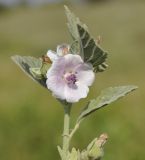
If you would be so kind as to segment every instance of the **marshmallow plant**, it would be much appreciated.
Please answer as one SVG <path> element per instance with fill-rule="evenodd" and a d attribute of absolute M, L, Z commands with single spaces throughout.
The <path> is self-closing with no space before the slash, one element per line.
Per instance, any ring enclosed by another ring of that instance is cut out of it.
<path fill-rule="evenodd" d="M 99 109 L 104 107 L 124 96 L 128 93 L 136 89 L 137 87 L 133 85 L 126 86 L 110 87 L 102 91 L 98 97 L 93 99 L 89 101 L 86 105 L 81 111 L 76 121 L 74 128 L 70 130 L 70 114 L 73 104 L 77 102 L 82 98 L 86 98 L 89 92 L 89 88 L 93 83 L 95 79 L 95 75 L 103 71 L 107 68 L 107 64 L 105 62 L 107 57 L 107 53 L 99 46 L 99 39 L 95 40 L 90 34 L 86 25 L 82 24 L 78 18 L 65 6 L 65 11 L 68 21 L 67 25 L 72 38 L 72 42 L 70 45 L 64 44 L 57 46 L 56 52 L 48 50 L 47 54 L 40 58 L 36 58 L 27 56 L 22 56 L 16 55 L 12 57 L 12 60 L 30 77 L 52 93 L 53 97 L 57 99 L 60 102 L 64 109 L 64 123 L 63 138 L 63 142 L 62 147 L 58 146 L 59 155 L 62 160 L 100 160 L 104 154 L 103 147 L 108 138 L 107 134 L 101 134 L 99 138 L 95 138 L 83 151 L 75 148 L 70 149 L 69 145 L 74 134 L 78 130 L 81 123 L 86 118 L 91 114 Z"/>

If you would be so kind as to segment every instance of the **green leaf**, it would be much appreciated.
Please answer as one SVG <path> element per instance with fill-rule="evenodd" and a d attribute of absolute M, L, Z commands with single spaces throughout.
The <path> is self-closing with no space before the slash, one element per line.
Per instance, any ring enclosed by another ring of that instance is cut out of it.
<path fill-rule="evenodd" d="M 93 112 L 103 107 L 108 105 L 113 102 L 124 96 L 130 92 L 138 88 L 139 87 L 132 85 L 128 85 L 130 86 L 124 86 L 114 87 L 110 87 L 102 91 L 100 95 L 97 98 L 90 101 L 80 114 L 77 120 L 77 123 L 80 123 L 85 117 L 89 115 Z"/>
<path fill-rule="evenodd" d="M 42 85 L 44 87 L 46 87 L 46 79 L 44 78 L 40 78 L 39 76 L 39 79 L 36 75 L 36 69 L 35 71 L 35 75 L 34 72 L 34 68 L 37 68 L 37 72 L 40 67 L 41 69 L 42 64 L 42 60 L 40 59 L 28 56 L 22 56 L 16 55 L 11 57 L 14 62 L 24 71 L 27 75 L 35 81 Z M 33 74 L 32 72 L 33 69 Z"/>
<path fill-rule="evenodd" d="M 79 19 L 71 12 L 67 6 L 63 6 L 65 7 L 65 11 L 67 18 L 68 22 L 67 24 L 69 31 L 69 32 L 71 35 L 73 39 L 73 44 L 72 42 L 71 49 L 72 53 L 78 53 L 78 54 L 80 53 L 79 38 L 80 38 L 79 35 L 77 25 L 78 24 L 80 23 Z"/>
<path fill-rule="evenodd" d="M 72 42 L 71 49 L 72 53 L 77 54 L 79 54 L 85 62 L 91 63 L 93 65 L 95 73 L 96 72 L 100 72 L 104 71 L 107 67 L 108 66 L 105 62 L 107 57 L 107 53 L 97 45 L 95 40 L 93 39 L 89 33 L 88 29 L 86 25 L 80 22 L 79 18 L 78 18 L 69 10 L 67 6 L 65 6 L 65 10 L 68 22 L 67 24 L 68 26 L 69 31 L 73 39 L 73 44 Z"/>
<path fill-rule="evenodd" d="M 103 51 L 103 49 L 102 49 L 98 46 L 96 42 L 91 36 L 87 30 L 82 26 L 78 24 L 78 29 L 80 38 L 80 42 L 81 50 L 83 56 L 84 62 L 91 63 L 93 67 L 95 72 L 100 72 L 104 71 L 107 67 L 108 65 L 105 64 L 105 63 L 107 56 L 107 52 Z"/>
<path fill-rule="evenodd" d="M 78 30 L 77 25 L 77 24 L 81 23 L 80 22 L 79 18 L 78 18 L 71 12 L 67 6 L 63 6 L 65 7 L 65 12 L 67 17 L 68 23 L 67 24 L 69 31 L 71 35 L 74 40 L 78 40 L 79 38 Z"/>
<path fill-rule="evenodd" d="M 65 7 L 65 11 L 67 18 L 68 21 L 67 24 L 69 31 L 69 32 L 71 35 L 73 39 L 73 44 L 72 42 L 71 49 L 72 53 L 77 54 L 78 54 L 82 57 L 84 56 L 80 54 L 82 54 L 80 46 L 80 37 L 78 29 L 78 25 L 77 27 L 78 24 L 82 26 L 87 30 L 87 26 L 80 21 L 78 17 L 75 16 L 73 12 L 71 12 L 67 6 L 63 6 Z"/>
<path fill-rule="evenodd" d="M 46 64 L 41 61 L 43 60 L 34 57 L 26 56 L 22 56 L 16 55 L 11 57 L 12 59 L 24 72 L 25 73 L 33 80 L 37 82 L 41 85 L 46 88 L 47 87 L 46 84 L 46 77 L 45 79 L 44 75 L 46 72 L 46 68 L 47 70 L 50 66 L 48 63 L 46 66 Z M 62 105 L 67 104 L 68 104 L 67 102 L 63 100 L 57 99 Z"/>

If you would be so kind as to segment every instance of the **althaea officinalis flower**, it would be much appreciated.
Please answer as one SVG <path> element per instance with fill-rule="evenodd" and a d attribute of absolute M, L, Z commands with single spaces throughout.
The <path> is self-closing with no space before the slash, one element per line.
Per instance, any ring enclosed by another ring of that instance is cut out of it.
<path fill-rule="evenodd" d="M 52 91 L 53 95 L 57 98 L 63 100 L 65 100 L 70 103 L 78 102 L 81 98 L 85 98 L 88 94 L 89 90 L 88 86 L 91 86 L 94 80 L 95 76 L 92 65 L 90 64 L 84 63 L 82 59 L 79 55 L 75 54 L 71 54 L 69 51 L 69 45 L 61 45 L 57 47 L 57 53 L 54 52 L 50 50 L 47 52 L 47 56 L 49 57 L 52 62 L 52 64 L 48 71 L 46 75 L 47 79 L 46 84 L 47 84 L 47 88 Z"/>

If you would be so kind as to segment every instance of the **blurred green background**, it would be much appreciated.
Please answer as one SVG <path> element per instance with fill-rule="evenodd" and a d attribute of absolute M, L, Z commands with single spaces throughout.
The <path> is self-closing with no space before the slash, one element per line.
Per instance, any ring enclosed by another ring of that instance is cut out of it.
<path fill-rule="evenodd" d="M 63 4 L 50 4 L 43 6 L 32 7 L 28 6 L 23 6 L 8 8 L 1 6 L 0 13 L 0 160 L 45 160 L 52 159 L 56 160 L 60 158 L 57 152 L 56 145 L 61 144 L 63 119 L 63 109 L 57 101 L 53 98 L 49 92 L 31 80 L 11 61 L 10 56 L 17 54 L 22 55 L 29 55 L 38 57 L 46 53 L 48 49 L 56 50 L 56 45 L 66 42 L 70 42 L 70 38 L 66 24 L 66 19 L 64 12 Z M 109 56 L 108 60 L 109 68 L 103 73 L 96 75 L 96 80 L 90 91 L 88 98 L 74 105 L 72 113 L 72 127 L 79 112 L 89 99 L 95 97 L 100 93 L 101 89 L 111 86 L 125 85 L 132 84 L 139 86 L 138 90 L 119 101 L 95 113 L 84 121 L 80 129 L 75 135 L 71 145 L 81 149 L 85 148 L 94 137 L 98 136 L 103 132 L 109 133 L 109 140 L 105 147 L 105 155 L 104 160 L 145 160 L 145 97 L 145 38 L 145 1 L 122 1 L 117 1 L 113 1 L 101 3 L 80 5 L 78 4 L 68 5 L 82 21 L 86 23 L 94 37 L 101 35 L 102 39 L 101 46 L 109 52 Z"/>

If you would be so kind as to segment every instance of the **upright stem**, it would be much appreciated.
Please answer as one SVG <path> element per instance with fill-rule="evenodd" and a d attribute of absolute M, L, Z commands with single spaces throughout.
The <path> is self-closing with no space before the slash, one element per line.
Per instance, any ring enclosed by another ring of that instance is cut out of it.
<path fill-rule="evenodd" d="M 67 156 L 69 149 L 69 136 L 70 122 L 70 116 L 71 108 L 71 104 L 64 106 L 64 124 L 63 139 L 63 151 L 65 160 L 67 160 Z"/>

